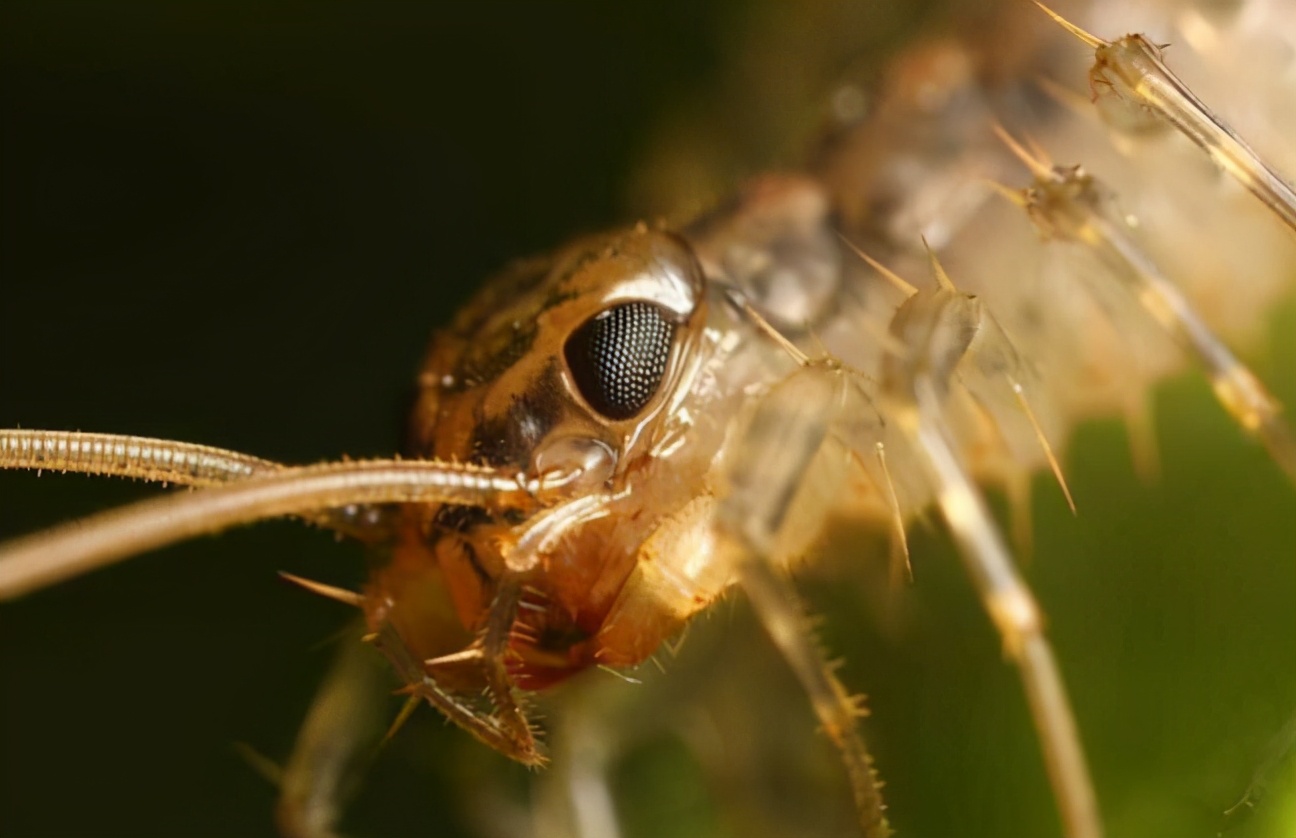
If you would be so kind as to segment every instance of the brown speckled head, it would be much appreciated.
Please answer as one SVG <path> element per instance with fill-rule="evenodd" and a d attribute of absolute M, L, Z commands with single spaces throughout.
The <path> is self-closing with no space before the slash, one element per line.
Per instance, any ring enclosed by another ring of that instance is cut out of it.
<path fill-rule="evenodd" d="M 641 549 L 671 510 L 648 505 L 649 491 L 637 487 L 663 466 L 652 454 L 674 393 L 685 384 L 706 315 L 703 273 L 688 244 L 674 235 L 643 226 L 581 239 L 548 257 L 517 263 L 486 287 L 447 330 L 433 340 L 419 380 L 420 391 L 411 426 L 411 455 L 484 464 L 535 474 L 581 471 L 574 493 L 600 496 L 599 508 L 548 547 L 521 583 L 505 664 L 513 686 L 540 688 L 605 659 L 642 659 L 678 624 L 674 618 L 635 631 L 629 649 L 605 649 L 598 637 L 633 571 Z M 454 655 L 475 644 L 498 608 L 501 580 L 510 574 L 506 559 L 528 517 L 520 513 L 501 515 L 474 508 L 444 505 L 408 508 L 403 535 L 389 562 L 375 572 L 369 593 L 371 623 L 393 626 L 415 660 Z M 483 675 L 472 665 L 442 667 L 432 674 L 444 687 L 477 692 Z"/>

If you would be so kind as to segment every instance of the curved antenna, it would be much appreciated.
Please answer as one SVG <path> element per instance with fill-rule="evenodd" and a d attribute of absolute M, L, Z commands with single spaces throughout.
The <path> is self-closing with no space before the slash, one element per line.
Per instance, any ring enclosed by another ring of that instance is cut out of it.
<path fill-rule="evenodd" d="M 191 538 L 264 519 L 311 513 L 356 504 L 405 503 L 444 503 L 496 507 L 523 507 L 535 504 L 537 493 L 563 487 L 572 474 L 532 478 L 474 465 L 436 461 L 376 460 L 326 463 L 303 467 L 286 467 L 269 474 L 188 493 L 150 499 L 56 527 L 0 545 L 0 600 L 7 600 L 128 557 Z"/>
<path fill-rule="evenodd" d="M 224 484 L 287 469 L 289 465 L 231 450 L 181 441 L 117 434 L 15 429 L 0 429 L 0 469 L 22 469 L 40 472 L 45 470 L 105 477 L 120 477 L 170 485 L 202 488 Z M 367 543 L 382 541 L 385 536 L 385 516 L 374 509 L 345 508 L 301 512 L 298 517 L 309 523 Z"/>
<path fill-rule="evenodd" d="M 99 476 L 115 476 L 185 486 L 204 487 L 245 479 L 256 474 L 278 471 L 286 467 L 282 464 L 234 451 L 198 444 L 127 435 L 39 430 L 0 429 L 0 469 L 49 470 Z"/>

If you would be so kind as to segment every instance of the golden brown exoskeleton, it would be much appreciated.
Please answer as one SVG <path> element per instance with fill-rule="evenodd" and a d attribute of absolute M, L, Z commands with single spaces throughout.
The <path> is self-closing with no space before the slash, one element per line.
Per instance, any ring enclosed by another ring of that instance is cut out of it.
<path fill-rule="evenodd" d="M 1101 40 L 1074 30 L 1098 55 L 1098 67 L 1077 89 L 1120 97 L 1097 117 L 1077 94 L 1022 79 L 1038 71 L 1056 76 L 1062 29 L 1002 54 L 949 38 L 916 48 L 895 64 L 865 116 L 845 108 L 805 172 L 752 179 L 729 202 L 678 228 L 645 223 L 580 240 L 496 276 L 432 344 L 421 370 L 406 459 L 295 467 L 183 443 L 40 431 L 0 431 L 0 466 L 125 475 L 201 487 L 0 547 L 0 596 L 10 597 L 154 546 L 262 518 L 295 515 L 369 543 L 374 559 L 368 583 L 357 593 L 299 579 L 307 587 L 363 609 L 368 640 L 388 657 L 413 702 L 426 701 L 486 744 L 530 766 L 544 762 L 527 698 L 591 668 L 637 666 L 731 587 L 740 586 L 802 684 L 827 735 L 842 755 L 865 834 L 888 835 L 878 783 L 855 721 L 862 711 L 816 646 L 787 573 L 834 518 L 887 530 L 897 579 L 907 570 L 907 527 L 931 507 L 946 521 L 1008 656 L 1019 669 L 1067 836 L 1096 838 L 1103 830 L 1074 719 L 1038 607 L 977 485 L 1002 485 L 1013 505 L 1017 541 L 1027 542 L 1029 478 L 1049 468 L 1071 501 L 1055 451 L 1082 417 L 1120 413 L 1138 423 L 1148 383 L 1180 363 L 1175 344 L 1200 362 L 1226 409 L 1295 476 L 1296 454 L 1276 401 L 1215 335 L 1262 307 L 1283 287 L 1292 244 L 1282 223 L 1293 217 L 1292 192 L 1270 166 L 1177 80 L 1149 39 Z M 335 826 L 338 768 L 356 748 L 337 735 L 338 708 L 354 705 L 344 679 L 331 683 L 305 730 L 285 778 L 284 829 L 299 834 L 323 834 Z M 1194 206 L 1203 227 L 1237 232 L 1236 248 L 1182 246 L 1182 227 L 1146 225 L 1116 205 L 1142 199 L 1170 169 L 1178 190 L 1212 199 Z M 1256 256 L 1254 290 L 1234 311 L 1206 311 L 1228 259 Z M 1083 165 L 1058 165 L 1083 132 L 1112 136 L 1111 146 L 1085 147 Z M 1081 266 L 1053 262 L 1060 242 L 1085 252 Z M 1199 162 L 1203 150 L 1245 188 L 1221 187 L 1218 171 Z M 1172 21 L 1200 36 L 1203 18 Z"/>
<path fill-rule="evenodd" d="M 733 386 L 719 387 L 726 358 L 706 328 L 709 305 L 701 267 L 689 246 L 675 235 L 641 228 L 581 240 L 547 258 L 521 262 L 494 282 L 433 343 L 424 366 L 412 426 L 411 452 L 423 458 L 476 463 L 523 475 L 578 470 L 582 498 L 571 506 L 541 511 L 532 520 L 454 504 L 405 508 L 399 526 L 400 536 L 389 562 L 377 568 L 364 600 L 372 630 L 391 624 L 414 660 L 427 661 L 428 674 L 454 692 L 472 696 L 489 687 L 506 704 L 509 686 L 540 690 L 594 665 L 623 667 L 639 663 L 728 584 L 730 573 L 713 561 L 705 534 L 722 424 L 693 422 L 734 400 Z M 503 748 L 525 762 L 539 759 L 523 724 Z"/>

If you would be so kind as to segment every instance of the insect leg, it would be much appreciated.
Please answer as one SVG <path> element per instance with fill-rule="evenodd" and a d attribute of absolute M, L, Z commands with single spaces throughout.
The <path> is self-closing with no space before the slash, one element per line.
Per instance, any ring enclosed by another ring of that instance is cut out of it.
<path fill-rule="evenodd" d="M 891 329 L 910 347 L 906 355 L 889 359 L 882 386 L 887 417 L 897 424 L 926 469 L 938 505 L 956 541 L 967 570 L 1005 644 L 1005 653 L 1017 664 L 1044 753 L 1044 758 L 1067 835 L 1071 838 L 1100 838 L 1102 831 L 1097 804 L 1071 709 L 1050 644 L 1044 634 L 1042 610 L 1019 573 L 985 502 L 958 456 L 952 428 L 945 419 L 951 388 L 961 364 L 978 349 L 977 342 L 989 317 L 975 298 L 946 288 L 914 294 L 900 309 Z"/>
<path fill-rule="evenodd" d="M 718 524 L 723 547 L 731 551 L 739 579 L 770 637 L 791 666 L 811 700 L 814 711 L 845 762 L 865 836 L 883 838 L 891 834 L 876 772 L 857 725 L 862 712 L 858 698 L 848 694 L 813 638 L 813 632 L 797 594 L 779 564 L 788 529 L 804 526 L 792 512 L 808 484 L 825 479 L 827 469 L 815 469 L 831 446 L 826 446 L 833 414 L 841 408 L 847 389 L 840 370 L 808 365 L 764 395 L 748 427 L 740 449 L 729 470 L 730 492 L 721 505 Z"/>
<path fill-rule="evenodd" d="M 592 700 L 589 684 L 584 689 L 569 692 L 562 712 L 549 728 L 551 747 L 554 759 L 552 766 L 537 778 L 533 790 L 531 817 L 535 838 L 619 838 L 622 834 L 612 781 L 613 772 L 627 741 L 621 725 L 609 725 L 598 701 Z"/>
<path fill-rule="evenodd" d="M 495 712 L 495 717 L 504 734 L 512 742 L 511 755 L 525 755 L 529 764 L 543 764 L 545 758 L 538 745 L 530 722 L 513 686 L 507 667 L 507 658 L 523 594 L 524 580 L 520 576 L 511 574 L 502 579 L 488 613 L 486 624 L 481 634 L 483 673 Z"/>
<path fill-rule="evenodd" d="M 1176 129 L 1198 146 L 1219 166 L 1255 196 L 1291 229 L 1296 230 L 1296 191 L 1190 89 L 1163 61 L 1163 48 L 1141 34 L 1130 34 L 1111 42 L 1104 41 L 1071 24 L 1036 1 L 1046 12 L 1079 39 L 1095 50 L 1095 62 L 1090 74 L 1092 88 L 1096 95 L 1102 95 L 1114 122 L 1127 126 L 1141 126 L 1145 113 L 1150 113 Z"/>
<path fill-rule="evenodd" d="M 1112 282 L 1204 369 L 1221 404 L 1242 428 L 1258 439 L 1291 480 L 1296 483 L 1296 437 L 1282 418 L 1282 406 L 1247 367 L 1211 329 L 1183 292 L 1167 278 L 1137 240 L 1125 216 L 1116 210 L 1114 194 L 1080 167 L 1047 166 L 1003 135 L 1036 175 L 1034 183 L 1017 199 L 1044 235 L 1089 249 L 1107 270 L 1085 276 Z"/>
<path fill-rule="evenodd" d="M 354 794 L 378 747 L 389 712 L 392 674 L 379 654 L 368 645 L 347 637 L 304 719 L 282 777 L 276 820 L 280 831 L 288 838 L 329 838 L 336 834 L 335 828 L 345 805 Z M 362 630 L 357 624 L 355 635 Z"/>

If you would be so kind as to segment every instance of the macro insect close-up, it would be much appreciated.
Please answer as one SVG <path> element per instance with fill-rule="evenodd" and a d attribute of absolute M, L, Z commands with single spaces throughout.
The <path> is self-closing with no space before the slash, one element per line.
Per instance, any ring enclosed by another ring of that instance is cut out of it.
<path fill-rule="evenodd" d="M 890 826 L 900 835 L 1096 835 L 1048 775 L 1067 739 L 1042 736 L 1014 661 L 1034 654 L 998 631 L 967 571 L 1003 545 L 1036 598 L 1061 676 L 1076 723 L 1106 836 L 1293 835 L 1296 821 L 1296 506 L 1288 425 L 1229 390 L 1230 346 L 1279 404 L 1296 404 L 1296 235 L 1238 181 L 1256 174 L 1207 139 L 1221 165 L 1131 101 L 1111 65 L 1092 71 L 1095 50 L 1032 4 L 752 4 L 722 11 L 682 2 L 581 10 L 488 4 L 482 8 L 173 9 L 12 4 L 0 15 L 0 427 L 126 434 L 209 445 L 292 465 L 428 455 L 490 467 L 524 440 L 516 505 L 444 505 L 430 522 L 405 508 L 393 530 L 434 538 L 491 527 L 472 583 L 437 553 L 466 626 L 433 629 L 432 652 L 402 634 L 413 621 L 388 560 L 327 529 L 365 527 L 319 511 L 183 542 L 0 603 L 0 835 L 275 835 L 276 784 L 301 778 L 289 757 L 315 691 L 340 649 L 358 649 L 390 683 L 367 632 L 469 708 L 456 726 L 425 704 L 380 744 L 407 699 L 396 694 L 355 725 L 365 777 L 340 806 L 338 832 L 357 835 L 811 835 L 859 833 L 851 778 L 793 671 L 762 627 L 794 605 L 796 638 L 869 712 L 858 724 L 880 778 Z M 1101 39 L 1137 33 L 1282 176 L 1295 173 L 1296 16 L 1279 0 L 1061 2 L 1055 10 Z M 631 614 L 631 651 L 614 658 L 613 625 L 553 624 L 564 591 L 546 575 L 585 530 L 607 543 L 637 532 L 720 559 L 692 575 L 702 608 L 666 601 L 684 617 Z M 129 480 L 54 474 L 0 470 L 0 542 L 176 490 Z M 600 356 L 577 352 L 619 330 L 673 336 L 628 391 L 599 396 Z M 678 267 L 663 284 L 582 309 L 583 268 L 629 252 Z M 576 278 L 535 307 L 525 353 L 498 344 L 499 319 L 558 274 Z M 1146 261 L 1119 286 L 1110 239 L 1064 226 L 1073 207 L 1090 208 Z M 1187 321 L 1161 291 L 1162 270 L 1222 341 L 1185 327 L 1177 339 L 1215 363 L 1215 382 L 1162 328 Z M 452 351 L 489 363 L 436 368 L 426 340 L 463 310 L 478 329 Z M 700 436 L 721 452 L 701 494 L 664 463 Z M 987 496 L 994 534 L 973 519 L 939 453 L 944 439 Z M 545 374 L 574 386 L 576 414 L 512 411 Z M 454 407 L 477 384 L 511 380 L 510 426 L 489 406 Z M 368 630 L 352 609 L 278 577 L 277 571 L 363 594 Z M 712 335 L 731 327 L 724 364 L 692 368 L 704 313 Z M 705 516 L 710 540 L 674 542 L 647 524 L 657 513 L 674 522 Z M 805 484 L 765 492 L 816 432 Z M 553 761 L 540 771 L 518 764 L 532 754 L 530 721 Z M 513 271 L 515 293 L 473 298 L 500 271 Z M 699 401 L 670 396 L 676 381 L 714 380 Z M 613 428 L 621 444 L 543 434 Z M 379 598 L 398 603 L 388 638 Z M 307 831 L 280 809 L 278 830 Z M 773 559 L 751 559 L 765 532 Z"/>

